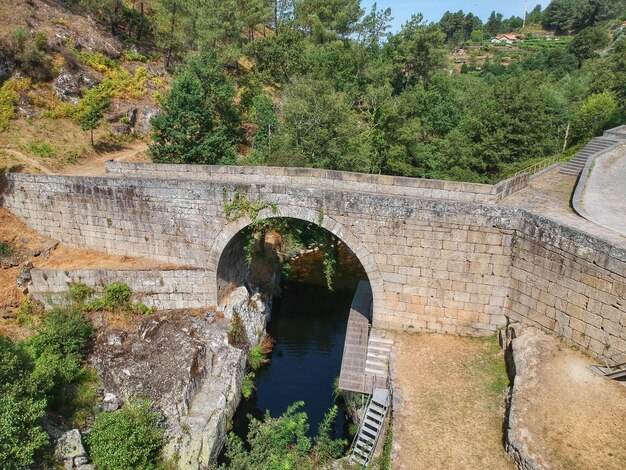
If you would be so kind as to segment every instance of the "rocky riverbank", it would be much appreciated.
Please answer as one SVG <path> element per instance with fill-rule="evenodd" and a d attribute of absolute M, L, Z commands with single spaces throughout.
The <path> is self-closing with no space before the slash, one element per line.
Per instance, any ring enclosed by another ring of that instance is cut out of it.
<path fill-rule="evenodd" d="M 230 346 L 228 339 L 231 317 L 236 312 L 243 321 L 248 341 L 253 346 L 263 334 L 270 309 L 269 302 L 259 294 L 250 295 L 244 286 L 231 292 L 224 308 L 207 311 L 193 311 L 187 310 L 156 313 L 143 321 L 137 328 L 130 330 L 106 324 L 103 318 L 95 319 L 99 334 L 90 360 L 102 379 L 105 390 L 118 396 L 137 395 L 149 397 L 164 416 L 167 442 L 165 455 L 177 461 L 180 469 L 195 469 L 207 466 L 218 454 L 223 444 L 229 424 L 241 398 L 241 385 L 245 371 L 247 351 Z"/>

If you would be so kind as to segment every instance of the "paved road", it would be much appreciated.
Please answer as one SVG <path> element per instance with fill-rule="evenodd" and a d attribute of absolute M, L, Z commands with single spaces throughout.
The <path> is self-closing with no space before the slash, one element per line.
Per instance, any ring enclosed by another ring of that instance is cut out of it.
<path fill-rule="evenodd" d="M 626 236 L 626 144 L 596 158 L 587 177 L 580 202 L 581 207 L 590 220 L 600 225 L 618 232 Z"/>
<path fill-rule="evenodd" d="M 503 205 L 524 208 L 562 223 L 597 236 L 620 246 L 626 246 L 626 235 L 616 231 L 597 224 L 580 216 L 573 211 L 570 204 L 577 177 L 561 174 L 558 167 L 531 179 L 529 186 L 509 196 L 500 202 Z M 621 200 L 622 213 L 624 213 L 624 200 Z"/>

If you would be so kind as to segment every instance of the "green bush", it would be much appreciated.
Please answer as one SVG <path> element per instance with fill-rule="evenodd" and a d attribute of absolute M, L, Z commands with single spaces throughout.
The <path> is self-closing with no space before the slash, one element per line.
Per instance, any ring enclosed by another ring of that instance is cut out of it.
<path fill-rule="evenodd" d="M 144 304 L 140 302 L 136 302 L 131 305 L 131 309 L 132 313 L 138 314 L 141 315 L 147 315 L 153 313 L 154 309 L 153 307 L 149 307 Z"/>
<path fill-rule="evenodd" d="M 90 322 L 77 312 L 56 309 L 44 317 L 36 335 L 28 339 L 14 343 L 0 336 L 0 468 L 12 470 L 21 469 L 34 463 L 36 453 L 44 448 L 48 442 L 47 435 L 38 424 L 46 408 L 59 417 L 70 418 L 74 424 L 84 422 L 91 410 L 95 401 L 97 377 L 92 371 L 81 369 L 81 363 L 92 339 L 94 332 Z"/>
<path fill-rule="evenodd" d="M 255 375 L 252 371 L 244 376 L 242 383 L 242 396 L 246 399 L 250 398 L 256 389 L 254 381 Z"/>
<path fill-rule="evenodd" d="M 232 433 L 228 437 L 226 445 L 226 456 L 231 461 L 228 465 L 222 464 L 219 469 L 244 470 L 261 468 L 276 469 L 288 469 L 309 470 L 332 467 L 332 461 L 341 456 L 346 444 L 344 440 L 335 440 L 330 437 L 330 431 L 337 412 L 337 407 L 333 407 L 326 416 L 320 425 L 318 435 L 312 439 L 306 436 L 309 428 L 307 414 L 298 410 L 302 407 L 303 403 L 299 402 L 290 406 L 282 416 L 273 419 L 268 413 L 262 421 L 253 418 L 250 423 L 246 446 L 239 437 Z"/>
<path fill-rule="evenodd" d="M 4 242 L 0 242 L 0 258 L 5 258 L 9 257 L 12 253 L 12 248 L 8 243 Z"/>
<path fill-rule="evenodd" d="M 102 413 L 97 416 L 87 439 L 91 449 L 90 455 L 95 466 L 100 470 L 113 470 L 132 469 L 143 470 L 156 469 L 160 461 L 160 454 L 163 443 L 163 431 L 159 425 L 160 415 L 150 410 L 151 404 L 148 400 L 134 399 L 129 401 L 119 410 L 112 413 Z"/>
<path fill-rule="evenodd" d="M 99 377 L 96 371 L 87 367 L 84 367 L 76 373 L 71 385 L 58 403 L 58 413 L 67 418 L 71 427 L 83 427 L 92 415 L 94 407 L 98 401 L 98 388 L 100 385 Z"/>
<path fill-rule="evenodd" d="M 43 319 L 43 324 L 40 328 L 38 334 L 26 341 L 33 351 L 35 356 L 39 356 L 45 352 L 61 355 L 61 357 L 74 359 L 78 362 L 82 360 L 94 336 L 95 332 L 93 326 L 90 321 L 79 312 L 71 310 L 65 311 L 59 309 L 55 309 L 46 315 Z"/>
<path fill-rule="evenodd" d="M 113 283 L 105 287 L 103 294 L 103 300 L 104 304 L 107 309 L 115 310 L 125 306 L 130 302 L 132 291 L 125 283 Z"/>
<path fill-rule="evenodd" d="M 0 397 L 0 468 L 7 470 L 20 470 L 34 463 L 34 453 L 48 443 L 48 436 L 38 424 L 38 420 L 43 416 L 46 403 L 45 400 L 37 400 L 30 398 L 22 398 L 9 394 L 2 393 Z"/>
<path fill-rule="evenodd" d="M 82 283 L 69 283 L 69 298 L 74 302 L 79 303 L 83 303 L 93 295 L 93 289 L 89 287 Z"/>

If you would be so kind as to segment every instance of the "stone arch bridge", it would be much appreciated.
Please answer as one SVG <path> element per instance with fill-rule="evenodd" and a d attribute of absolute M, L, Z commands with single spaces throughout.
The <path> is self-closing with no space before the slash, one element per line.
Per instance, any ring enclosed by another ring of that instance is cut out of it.
<path fill-rule="evenodd" d="M 373 299 L 373 323 L 375 327 L 440 331 L 464 334 L 489 334 L 510 320 L 526 321 L 558 334 L 594 354 L 609 357 L 626 352 L 626 248 L 521 208 L 504 207 L 497 202 L 528 183 L 528 174 L 493 186 L 309 169 L 138 164 L 106 162 L 107 177 L 7 174 L 0 185 L 1 203 L 36 231 L 72 245 L 118 254 L 142 257 L 195 268 L 198 275 L 196 287 L 206 294 L 207 303 L 218 303 L 221 289 L 219 266 L 223 252 L 239 231 L 251 222 L 249 217 L 231 221 L 225 215 L 225 202 L 237 192 L 245 192 L 250 200 L 264 201 L 273 206 L 260 211 L 259 218 L 290 217 L 318 223 L 341 239 L 359 258 L 371 283 Z"/>

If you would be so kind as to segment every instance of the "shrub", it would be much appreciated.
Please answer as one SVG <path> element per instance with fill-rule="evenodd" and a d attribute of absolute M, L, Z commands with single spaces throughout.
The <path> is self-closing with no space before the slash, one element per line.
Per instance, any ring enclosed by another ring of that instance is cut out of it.
<path fill-rule="evenodd" d="M 250 398 L 256 388 L 254 382 L 255 375 L 252 371 L 244 376 L 241 389 L 242 391 L 242 396 L 246 399 Z"/>
<path fill-rule="evenodd" d="M 147 315 L 153 313 L 154 309 L 153 307 L 149 307 L 144 304 L 140 302 L 136 302 L 132 304 L 131 309 L 132 313 L 138 314 L 141 315 Z"/>
<path fill-rule="evenodd" d="M 81 59 L 85 64 L 98 71 L 104 73 L 119 67 L 118 62 L 114 60 L 109 58 L 101 53 L 97 52 L 91 53 L 87 53 L 78 51 L 74 51 L 77 57 Z"/>
<path fill-rule="evenodd" d="M 31 295 L 29 294 L 15 311 L 14 313 L 16 318 L 17 323 L 20 325 L 32 325 L 35 315 L 43 310 L 43 306 L 37 302 L 33 302 Z"/>
<path fill-rule="evenodd" d="M 94 328 L 90 321 L 77 311 L 63 311 L 59 309 L 55 309 L 46 315 L 43 319 L 43 324 L 37 335 L 27 340 L 37 357 L 46 351 L 53 354 L 57 354 L 63 357 L 71 357 L 78 361 L 82 360 L 87 351 L 89 345 L 94 336 Z"/>
<path fill-rule="evenodd" d="M 45 50 L 48 46 L 48 40 L 46 34 L 40 31 L 38 31 L 35 35 L 34 40 L 34 44 L 37 49 L 41 51 Z"/>
<path fill-rule="evenodd" d="M 41 50 L 36 47 L 35 44 L 29 44 L 22 53 L 18 57 L 22 69 L 25 74 L 37 81 L 47 81 L 52 79 L 54 75 L 54 65 L 51 58 Z"/>
<path fill-rule="evenodd" d="M 607 91 L 589 96 L 581 105 L 573 117 L 573 134 L 575 141 L 580 142 L 591 138 L 599 134 L 605 129 L 611 126 L 616 117 L 618 110 L 618 105 L 615 95 L 610 92 Z"/>
<path fill-rule="evenodd" d="M 108 309 L 115 310 L 125 306 L 130 302 L 132 291 L 126 284 L 120 283 L 113 283 L 105 287 L 103 294 L 103 298 L 104 306 Z"/>
<path fill-rule="evenodd" d="M 8 125 L 9 121 L 15 116 L 15 109 L 18 99 L 17 93 L 8 86 L 10 79 L 0 88 L 0 132 L 4 131 Z"/>
<path fill-rule="evenodd" d="M 0 468 L 7 470 L 20 470 L 34 463 L 34 453 L 48 443 L 48 436 L 37 423 L 44 413 L 44 409 L 46 404 L 45 400 L 36 400 L 29 398 L 22 398 L 9 394 L 0 394 Z"/>
<path fill-rule="evenodd" d="M 0 242 L 0 258 L 5 258 L 9 257 L 12 253 L 12 247 L 6 242 Z"/>
<path fill-rule="evenodd" d="M 159 463 L 161 450 L 163 443 L 163 431 L 159 425 L 160 415 L 150 409 L 151 405 L 148 400 L 134 399 L 128 401 L 122 409 L 112 413 L 102 413 L 97 416 L 87 440 L 91 448 L 91 457 L 96 467 L 100 470 L 136 469 L 141 470 L 155 469 Z"/>
<path fill-rule="evenodd" d="M 266 357 L 272 350 L 275 342 L 269 335 L 265 335 L 259 343 L 251 349 L 249 354 L 248 361 L 249 365 L 252 370 L 257 370 L 263 365 L 269 362 L 269 358 Z"/>
<path fill-rule="evenodd" d="M 335 440 L 330 437 L 332 425 L 338 409 L 333 406 L 320 425 L 318 435 L 312 439 L 307 436 L 309 427 L 307 414 L 298 410 L 304 403 L 299 402 L 290 406 L 286 412 L 278 418 L 273 418 L 267 413 L 263 421 L 252 419 L 249 426 L 249 431 L 246 446 L 239 437 L 232 433 L 228 437 L 226 444 L 226 457 L 231 460 L 229 465 L 223 464 L 218 468 L 225 470 L 227 468 L 233 469 L 274 468 L 304 469 L 325 468 L 332 468 L 332 461 L 341 455 L 346 443 L 342 440 Z"/>
<path fill-rule="evenodd" d="M 92 414 L 94 408 L 98 400 L 98 388 L 100 384 L 99 378 L 96 371 L 87 367 L 84 367 L 77 372 L 72 382 L 72 385 L 61 398 L 58 404 L 58 413 L 68 419 L 71 427 L 81 427 L 85 425 Z"/>
<path fill-rule="evenodd" d="M 74 302 L 78 303 L 82 303 L 89 299 L 93 293 L 93 289 L 89 287 L 82 283 L 69 283 L 69 298 Z"/>
<path fill-rule="evenodd" d="M 12 31 L 11 35 L 13 42 L 14 48 L 18 51 L 23 51 L 25 47 L 27 41 L 29 37 L 28 31 L 23 28 L 17 28 Z"/>
<path fill-rule="evenodd" d="M 234 312 L 228 334 L 228 340 L 230 345 L 243 349 L 247 347 L 247 343 L 245 335 L 245 328 L 242 320 L 238 312 Z"/>

